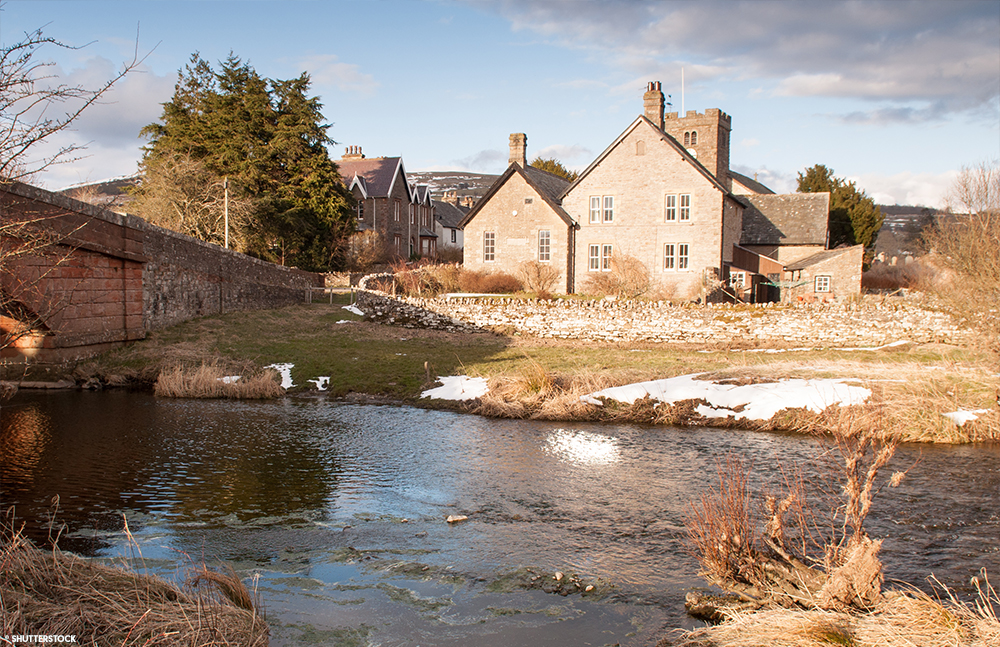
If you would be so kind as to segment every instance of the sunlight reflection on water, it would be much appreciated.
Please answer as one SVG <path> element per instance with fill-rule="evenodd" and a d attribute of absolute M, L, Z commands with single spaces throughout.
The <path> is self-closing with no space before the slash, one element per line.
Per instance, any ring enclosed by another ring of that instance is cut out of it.
<path fill-rule="evenodd" d="M 619 462 L 621 458 L 617 439 L 613 437 L 608 437 L 584 431 L 556 429 L 547 441 L 547 449 L 552 453 L 569 462 L 587 465 L 606 465 Z"/>

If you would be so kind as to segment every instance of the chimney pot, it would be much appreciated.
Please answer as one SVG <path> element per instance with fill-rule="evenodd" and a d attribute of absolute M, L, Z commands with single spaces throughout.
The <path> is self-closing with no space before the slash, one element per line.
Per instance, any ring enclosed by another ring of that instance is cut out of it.
<path fill-rule="evenodd" d="M 662 130 L 664 129 L 665 98 L 662 92 L 660 81 L 653 81 L 648 83 L 647 90 L 644 95 L 644 114 L 652 123 Z"/>
<path fill-rule="evenodd" d="M 523 133 L 512 133 L 509 138 L 509 164 L 518 164 L 523 168 L 527 167 L 526 152 L 527 135 Z"/>

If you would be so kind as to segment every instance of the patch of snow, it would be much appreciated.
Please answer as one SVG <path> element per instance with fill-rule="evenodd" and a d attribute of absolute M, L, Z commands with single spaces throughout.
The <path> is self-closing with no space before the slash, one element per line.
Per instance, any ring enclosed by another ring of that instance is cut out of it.
<path fill-rule="evenodd" d="M 232 384 L 237 382 L 242 376 L 236 375 L 234 376 L 226 376 L 218 378 L 218 382 L 219 381 L 225 384 Z"/>
<path fill-rule="evenodd" d="M 456 400 L 461 401 L 474 399 L 483 396 L 488 392 L 487 379 L 482 377 L 472 378 L 465 376 L 455 376 L 445 377 L 439 376 L 438 381 L 443 385 L 426 391 L 421 394 L 421 398 L 430 398 L 446 400 Z"/>
<path fill-rule="evenodd" d="M 292 381 L 291 374 L 291 370 L 295 365 L 291 363 L 281 363 L 279 364 L 274 364 L 263 367 L 266 368 L 272 368 L 279 372 L 282 378 L 281 387 L 287 390 L 295 386 Z"/>
<path fill-rule="evenodd" d="M 845 351 L 876 351 L 908 344 L 911 342 L 900 340 L 876 347 L 839 348 L 836 348 L 832 350 Z"/>
<path fill-rule="evenodd" d="M 339 324 L 347 324 L 352 323 L 355 321 L 353 320 L 340 320 L 334 323 Z"/>
<path fill-rule="evenodd" d="M 967 410 L 963 410 L 959 410 L 954 412 L 942 413 L 941 415 L 950 420 L 955 424 L 960 427 L 970 421 L 978 419 L 979 414 L 984 414 L 990 411 L 987 409 Z"/>
<path fill-rule="evenodd" d="M 306 381 L 313 383 L 319 391 L 326 391 L 329 383 L 330 377 L 328 376 L 322 376 L 315 379 L 310 379 Z"/>
<path fill-rule="evenodd" d="M 817 413 L 834 404 L 851 406 L 865 402 L 872 393 L 869 389 L 848 384 L 844 380 L 830 379 L 789 379 L 771 383 L 739 385 L 724 384 L 694 379 L 698 376 L 693 374 L 606 389 L 580 397 L 582 401 L 600 406 L 602 397 L 629 404 L 647 396 L 667 404 L 685 400 L 704 399 L 710 406 L 701 405 L 697 410 L 703 416 L 712 418 L 733 416 L 737 419 L 766 420 L 785 408 L 806 408 Z"/>
<path fill-rule="evenodd" d="M 353 305 L 349 305 L 347 306 L 343 306 L 342 308 L 356 315 L 363 316 L 364 312 L 360 310 L 360 309 Z"/>

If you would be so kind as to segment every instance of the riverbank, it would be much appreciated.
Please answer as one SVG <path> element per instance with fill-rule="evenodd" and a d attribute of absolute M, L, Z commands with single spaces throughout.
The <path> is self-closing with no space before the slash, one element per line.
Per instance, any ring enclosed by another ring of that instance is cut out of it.
<path fill-rule="evenodd" d="M 844 410 L 833 408 L 820 414 L 794 408 L 762 421 L 698 415 L 693 401 L 662 407 L 647 399 L 628 405 L 596 406 L 582 402 L 579 397 L 610 387 L 691 374 L 716 382 L 748 384 L 788 379 L 845 379 L 872 390 L 866 406 L 849 412 L 859 422 L 899 436 L 906 442 L 970 442 L 1000 438 L 1000 411 L 997 404 L 1000 376 L 994 358 L 985 350 L 940 344 L 916 344 L 904 339 L 876 348 L 749 348 L 736 343 L 705 345 L 589 342 L 424 330 L 372 323 L 343 307 L 347 302 L 294 306 L 277 310 L 206 317 L 153 333 L 145 340 L 77 366 L 76 382 L 95 389 L 104 386 L 151 386 L 162 371 L 179 366 L 196 368 L 206 363 L 216 365 L 227 375 L 247 375 L 272 365 L 290 364 L 288 392 L 312 392 L 329 398 L 394 400 L 424 407 L 458 409 L 489 416 L 569 421 L 614 421 L 820 432 L 843 423 Z M 438 376 L 481 376 L 489 381 L 490 394 L 467 404 L 419 397 L 437 383 Z M 960 425 L 946 414 L 978 411 Z"/>
<path fill-rule="evenodd" d="M 202 567 L 194 571 L 188 585 L 180 587 L 161 578 L 137 572 L 127 567 L 113 567 L 65 553 L 54 547 L 46 552 L 37 548 L 18 531 L 6 526 L 0 533 L 0 640 L 17 642 L 18 637 L 39 636 L 47 639 L 30 642 L 74 643 L 83 645 L 114 644 L 123 647 L 134 646 L 243 645 L 247 647 L 266 647 L 269 643 L 269 627 L 257 612 L 254 598 L 235 573 L 224 574 Z"/>

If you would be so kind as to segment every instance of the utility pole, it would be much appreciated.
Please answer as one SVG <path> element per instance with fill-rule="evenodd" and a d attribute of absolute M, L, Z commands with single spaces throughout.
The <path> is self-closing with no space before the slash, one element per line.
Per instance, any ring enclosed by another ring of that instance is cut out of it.
<path fill-rule="evenodd" d="M 224 179 L 224 198 L 225 242 L 225 248 L 229 250 L 229 234 L 228 197 L 228 175 Z"/>

